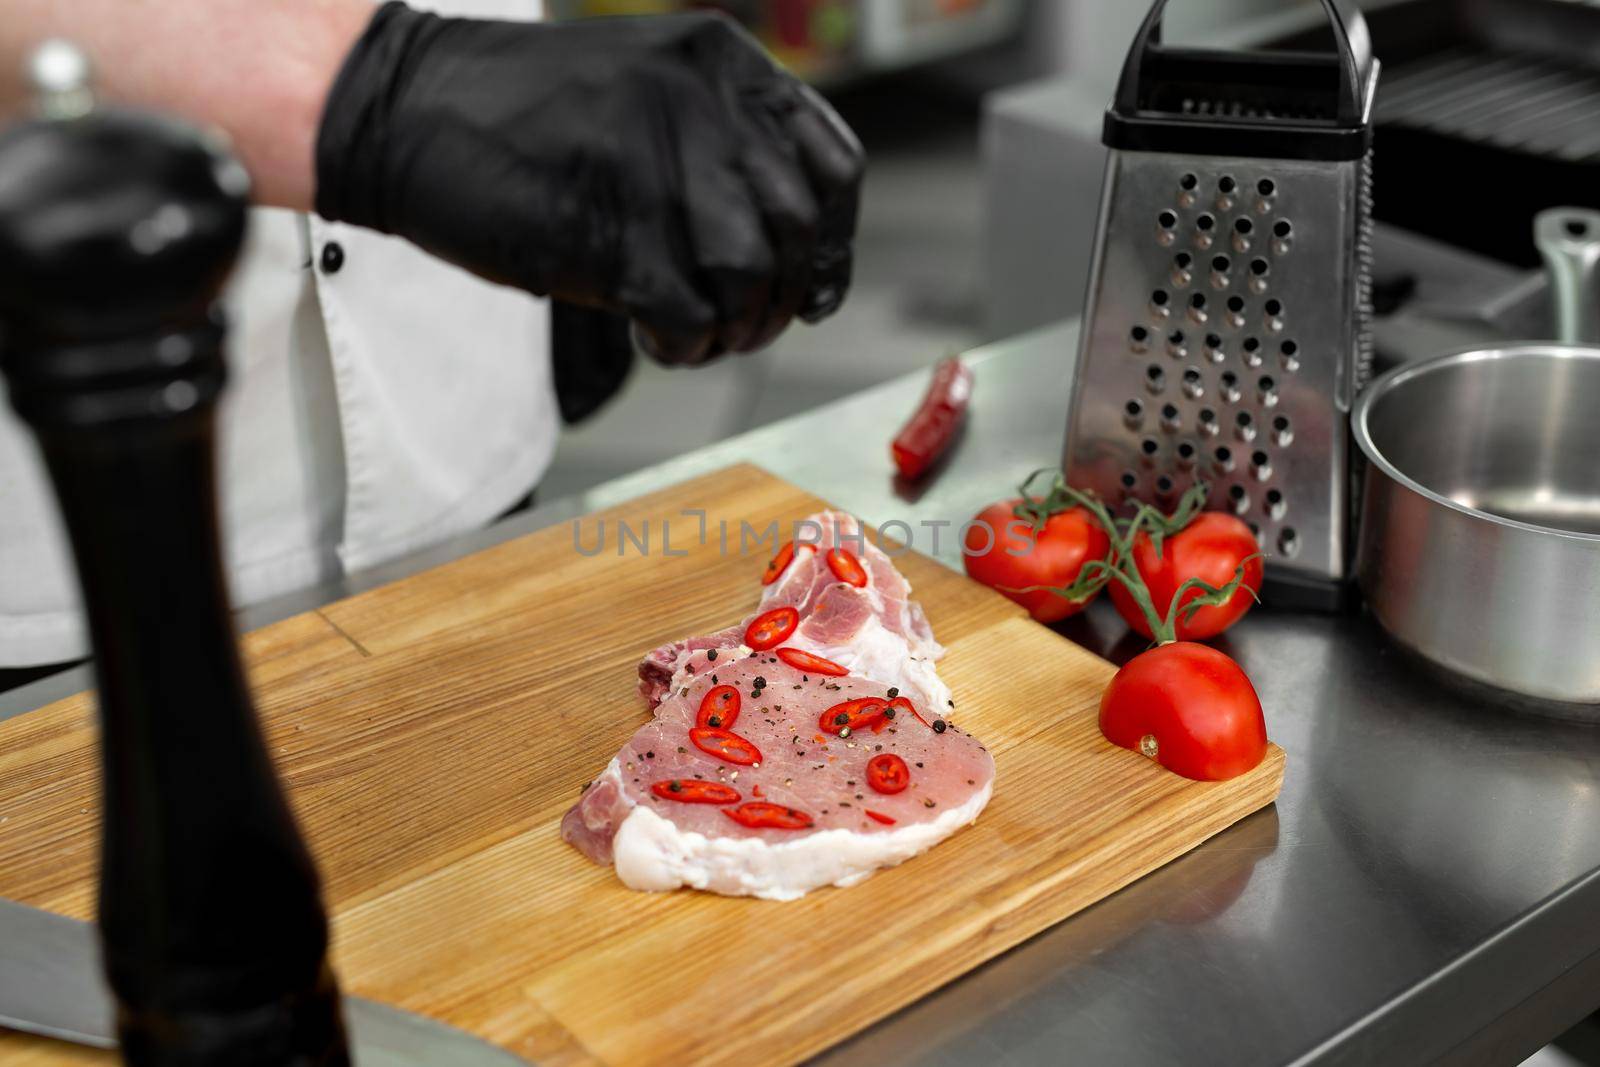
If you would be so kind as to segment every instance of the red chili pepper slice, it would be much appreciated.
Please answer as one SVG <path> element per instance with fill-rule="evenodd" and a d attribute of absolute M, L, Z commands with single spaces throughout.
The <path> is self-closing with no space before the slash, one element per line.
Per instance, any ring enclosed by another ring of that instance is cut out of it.
<path fill-rule="evenodd" d="M 837 735 L 847 726 L 852 732 L 881 723 L 883 719 L 882 711 L 888 704 L 883 698 L 863 697 L 836 704 L 823 711 L 819 717 L 819 728 L 827 734 Z"/>
<path fill-rule="evenodd" d="M 795 544 L 791 541 L 783 544 L 767 565 L 762 578 L 762 585 L 769 585 L 776 581 L 794 558 L 795 552 Z"/>
<path fill-rule="evenodd" d="M 757 652 L 768 650 L 780 644 L 793 633 L 799 623 L 799 613 L 795 607 L 785 606 L 763 613 L 751 621 L 744 635 L 744 643 Z"/>
<path fill-rule="evenodd" d="M 742 797 L 738 791 L 724 784 L 694 779 L 671 779 L 654 782 L 650 788 L 655 795 L 664 799 L 687 803 L 725 804 L 738 802 Z"/>
<path fill-rule="evenodd" d="M 696 719 L 696 727 L 732 728 L 741 711 L 742 697 L 737 687 L 723 684 L 715 686 L 706 692 L 700 704 Z"/>
<path fill-rule="evenodd" d="M 797 830 L 811 827 L 814 821 L 810 815 L 800 810 L 773 803 L 756 801 L 744 803 L 735 808 L 721 808 L 725 815 L 744 826 L 751 828 Z"/>
<path fill-rule="evenodd" d="M 752 742 L 724 728 L 696 727 L 689 730 L 690 741 L 700 750 L 728 762 L 743 766 L 755 765 L 761 761 L 763 755 Z"/>
<path fill-rule="evenodd" d="M 838 664 L 804 650 L 790 647 L 777 648 L 775 653 L 780 660 L 801 671 L 828 676 L 845 676 L 849 670 Z"/>
<path fill-rule="evenodd" d="M 909 713 L 925 726 L 932 726 L 927 720 L 923 718 L 909 699 L 903 695 L 896 697 L 888 702 L 887 706 L 898 711 L 902 710 Z"/>
<path fill-rule="evenodd" d="M 869 809 L 864 809 L 864 813 L 870 818 L 884 825 L 892 825 L 896 824 L 897 820 L 891 816 Z"/>
<path fill-rule="evenodd" d="M 854 587 L 865 587 L 868 582 L 867 573 L 854 554 L 843 548 L 836 547 L 828 550 L 825 557 L 830 569 L 838 579 Z"/>
<path fill-rule="evenodd" d="M 916 410 L 892 442 L 892 456 L 901 475 L 907 479 L 917 479 L 949 448 L 963 419 L 971 397 L 973 374 L 958 358 L 951 357 L 936 365 L 928 390 Z"/>
<path fill-rule="evenodd" d="M 866 776 L 868 784 L 873 790 L 882 794 L 896 794 L 905 790 L 910 782 L 910 771 L 904 760 L 898 755 L 891 753 L 881 753 L 868 761 L 866 768 Z"/>

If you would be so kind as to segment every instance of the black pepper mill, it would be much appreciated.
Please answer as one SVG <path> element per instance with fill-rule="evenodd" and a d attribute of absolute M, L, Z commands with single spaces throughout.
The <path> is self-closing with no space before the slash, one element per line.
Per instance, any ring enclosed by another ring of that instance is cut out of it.
<path fill-rule="evenodd" d="M 316 874 L 266 754 L 237 651 L 221 563 L 214 475 L 214 408 L 224 381 L 224 329 L 216 301 L 244 238 L 248 179 L 218 144 L 190 127 L 152 115 L 89 107 L 82 63 L 70 46 L 55 42 L 36 58 L 35 77 L 46 91 L 39 118 L 0 132 L 0 359 L 15 408 L 36 432 L 72 542 L 94 651 L 101 727 L 104 814 L 99 914 L 106 969 L 119 1003 L 119 1033 L 126 1062 L 139 1065 L 340 1065 L 349 1063 Z"/>

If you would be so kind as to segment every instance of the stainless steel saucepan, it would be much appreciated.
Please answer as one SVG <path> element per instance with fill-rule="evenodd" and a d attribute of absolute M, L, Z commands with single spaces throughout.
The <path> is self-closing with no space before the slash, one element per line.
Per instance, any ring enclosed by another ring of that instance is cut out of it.
<path fill-rule="evenodd" d="M 1455 353 L 1396 369 L 1376 381 L 1359 399 L 1352 414 L 1353 437 L 1368 459 L 1358 540 L 1357 575 L 1367 601 L 1379 622 L 1398 642 L 1459 676 L 1528 698 L 1522 705 L 1538 713 L 1600 722 L 1600 346 L 1530 343 Z"/>

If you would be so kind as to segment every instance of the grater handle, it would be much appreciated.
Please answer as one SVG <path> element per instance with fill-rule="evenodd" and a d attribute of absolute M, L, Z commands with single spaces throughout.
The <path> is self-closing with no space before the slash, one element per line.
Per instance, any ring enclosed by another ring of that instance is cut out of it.
<path fill-rule="evenodd" d="M 1339 79 L 1337 118 L 1342 126 L 1357 126 L 1365 121 L 1365 89 L 1374 67 L 1370 36 L 1363 15 L 1351 0 L 1320 0 L 1333 30 L 1338 61 Z M 1132 44 L 1118 84 L 1115 107 L 1119 112 L 1131 115 L 1139 109 L 1140 100 L 1145 97 L 1147 63 L 1151 50 L 1161 45 L 1161 22 L 1168 0 L 1155 0 Z"/>

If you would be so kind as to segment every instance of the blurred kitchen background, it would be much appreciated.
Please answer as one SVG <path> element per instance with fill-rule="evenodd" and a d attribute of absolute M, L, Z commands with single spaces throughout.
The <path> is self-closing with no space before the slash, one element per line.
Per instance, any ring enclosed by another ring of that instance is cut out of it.
<path fill-rule="evenodd" d="M 1123 52 L 1148 7 L 1140 0 L 748 0 L 710 5 L 632 0 L 546 0 L 553 17 L 640 13 L 715 5 L 749 25 L 780 60 L 824 90 L 861 137 L 870 155 L 852 296 L 840 313 L 819 327 L 792 327 L 771 349 L 685 374 L 639 360 L 621 392 L 595 416 L 566 431 L 554 465 L 539 488 L 542 499 L 558 497 L 721 438 L 804 410 L 918 368 L 1004 330 L 987 309 L 994 296 L 984 284 L 985 228 L 982 135 L 985 101 L 1013 86 L 1064 79 L 1087 101 L 1097 137 L 1099 115 L 1115 83 Z M 1170 37 L 1198 38 L 1230 25 L 1269 21 L 1292 9 L 1314 12 L 1316 0 L 1173 0 Z M 1099 180 L 1097 164 L 1059 187 L 1061 204 L 1075 204 L 1091 226 Z M 1081 305 L 1083 268 L 1060 283 L 1063 315 Z M 886 420 L 899 421 L 905 412 L 885 412 Z M 1072 253 L 1087 260 L 1087 244 Z"/>
<path fill-rule="evenodd" d="M 944 355 L 1078 313 L 1083 297 L 1103 164 L 1099 121 L 1148 0 L 739 0 L 715 5 L 746 22 L 779 59 L 825 91 L 863 139 L 869 157 L 853 294 L 840 313 L 819 327 L 792 327 L 770 350 L 685 374 L 638 360 L 620 392 L 592 418 L 568 429 L 540 495 L 553 498 L 931 364 Z M 1547 206 L 1600 206 L 1600 0 L 1360 0 L 1383 68 L 1376 103 L 1374 331 L 1379 368 L 1469 345 L 1555 337 L 1547 286 L 1530 230 L 1534 213 Z M 1320 0 L 1172 0 L 1166 15 L 1167 41 L 1225 47 L 1320 48 L 1325 31 Z M 556 17 L 667 10 L 691 5 L 644 0 L 547 0 Z M 885 421 L 897 425 L 908 412 L 885 411 Z"/>

